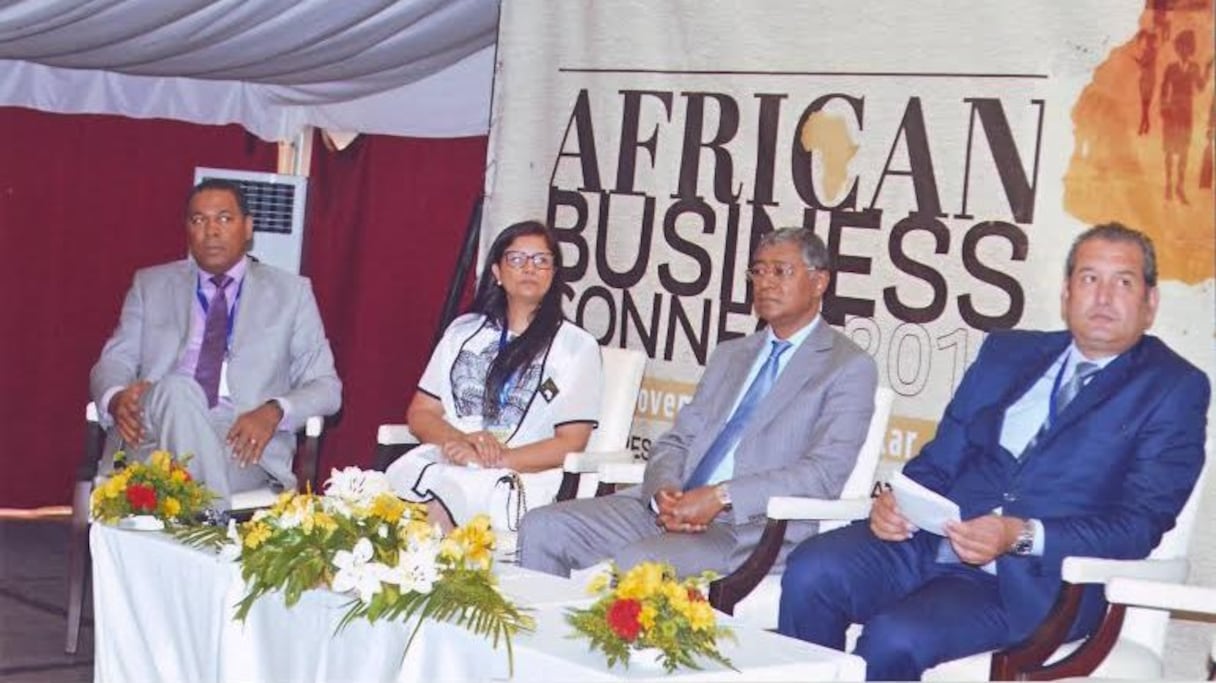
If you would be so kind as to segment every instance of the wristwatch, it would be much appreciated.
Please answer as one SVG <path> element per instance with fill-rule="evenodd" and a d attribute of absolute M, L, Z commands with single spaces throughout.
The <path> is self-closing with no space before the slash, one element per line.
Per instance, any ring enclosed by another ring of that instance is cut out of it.
<path fill-rule="evenodd" d="M 721 483 L 714 486 L 714 491 L 719 502 L 722 506 L 723 511 L 731 510 L 733 506 L 728 487 L 726 483 Z"/>
<path fill-rule="evenodd" d="M 1010 548 L 1011 553 L 1018 556 L 1026 556 L 1030 555 L 1033 549 L 1035 540 L 1035 529 L 1036 525 L 1030 520 L 1025 520 L 1021 529 L 1017 537 Z"/>

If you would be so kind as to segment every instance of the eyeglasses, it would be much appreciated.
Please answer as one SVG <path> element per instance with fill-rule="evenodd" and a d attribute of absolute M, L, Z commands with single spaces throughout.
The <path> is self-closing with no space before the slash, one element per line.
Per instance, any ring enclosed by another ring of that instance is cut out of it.
<path fill-rule="evenodd" d="M 746 276 L 749 281 L 754 281 L 762 277 L 774 276 L 778 279 L 783 281 L 792 278 L 799 268 L 804 268 L 809 272 L 814 272 L 817 268 L 808 267 L 801 264 L 779 263 L 772 264 L 766 263 L 755 263 L 748 267 L 746 271 Z"/>
<path fill-rule="evenodd" d="M 529 254 L 525 252 L 512 250 L 504 253 L 503 260 L 506 264 L 515 269 L 522 270 L 526 263 L 530 261 L 537 270 L 546 270 L 551 269 L 554 265 L 554 254 L 547 252 L 538 252 Z"/>

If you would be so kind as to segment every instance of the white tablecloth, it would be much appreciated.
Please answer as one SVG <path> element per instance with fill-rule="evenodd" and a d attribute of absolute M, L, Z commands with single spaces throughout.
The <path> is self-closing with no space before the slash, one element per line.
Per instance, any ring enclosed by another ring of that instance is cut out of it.
<path fill-rule="evenodd" d="M 95 681 L 122 683 L 162 682 L 401 681 L 498 681 L 510 679 L 506 648 L 493 649 L 488 641 L 450 624 L 425 622 L 404 658 L 402 654 L 413 623 L 355 621 L 338 634 L 334 632 L 350 598 L 327 591 L 309 591 L 289 610 L 277 594 L 260 598 L 243 624 L 233 621 L 234 605 L 245 593 L 237 565 L 209 553 L 189 548 L 160 533 L 127 531 L 95 524 L 91 530 L 95 611 Z M 503 565 L 499 570 L 500 585 L 517 603 L 532 608 L 538 631 L 514 639 L 514 681 L 565 680 L 859 680 L 864 678 L 864 663 L 856 657 L 733 623 L 739 643 L 722 642 L 722 650 L 743 673 L 712 666 L 704 671 L 679 670 L 672 676 L 641 666 L 607 669 L 602 654 L 589 652 L 584 639 L 572 639 L 563 615 L 569 606 L 586 606 L 590 601 L 576 582 Z"/>

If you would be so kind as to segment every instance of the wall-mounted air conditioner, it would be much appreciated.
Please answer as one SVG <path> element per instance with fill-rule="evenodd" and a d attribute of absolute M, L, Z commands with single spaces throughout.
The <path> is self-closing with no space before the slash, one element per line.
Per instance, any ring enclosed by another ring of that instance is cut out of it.
<path fill-rule="evenodd" d="M 210 178 L 226 179 L 240 186 L 246 196 L 254 222 L 254 238 L 251 253 L 261 261 L 294 273 L 300 272 L 307 183 L 307 177 L 202 167 L 196 167 L 194 180 L 196 184 Z"/>

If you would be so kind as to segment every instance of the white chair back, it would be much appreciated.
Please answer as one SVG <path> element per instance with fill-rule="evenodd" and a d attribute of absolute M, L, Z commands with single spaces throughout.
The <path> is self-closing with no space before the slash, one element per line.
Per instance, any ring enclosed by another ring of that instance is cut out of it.
<path fill-rule="evenodd" d="M 589 452 L 613 451 L 626 448 L 633 420 L 647 359 L 646 354 L 640 350 L 602 347 L 601 352 L 603 372 L 603 394 L 598 428 L 592 433 L 585 450 Z"/>
<path fill-rule="evenodd" d="M 1166 533 L 1149 557 L 1153 559 L 1187 559 L 1190 543 L 1209 468 L 1205 456 L 1205 465 L 1184 507 L 1178 516 L 1172 529 Z M 1135 641 L 1160 657 L 1163 655 L 1170 612 L 1155 609 L 1128 607 L 1120 638 Z M 1210 455 L 1216 448 L 1216 437 L 1206 443 L 1205 454 Z"/>
<path fill-rule="evenodd" d="M 891 388 L 879 386 L 875 392 L 873 413 L 865 440 L 858 454 L 856 463 L 841 492 L 840 499 L 860 499 L 869 497 L 873 486 L 880 458 L 886 438 L 888 422 L 893 405 L 895 393 Z M 845 521 L 832 521 L 820 523 L 820 533 L 845 526 L 851 522 Z"/>
<path fill-rule="evenodd" d="M 875 391 L 874 408 L 866 437 L 858 453 L 857 461 L 841 492 L 840 499 L 868 499 L 876 474 L 894 398 L 894 391 L 887 387 L 878 386 Z M 776 629 L 780 596 L 780 574 L 769 574 L 745 597 L 735 606 L 734 616 L 751 625 L 766 629 Z M 820 521 L 819 534 L 844 526 L 852 521 Z"/>

